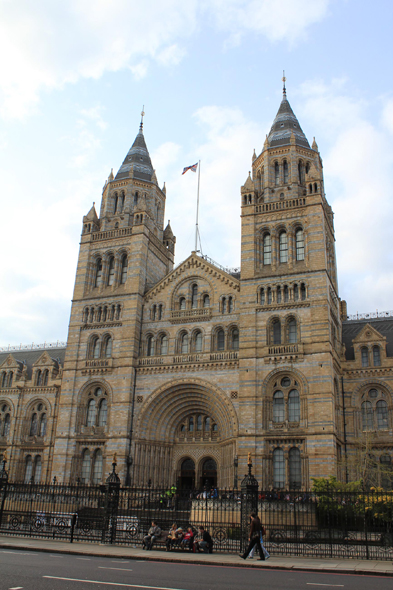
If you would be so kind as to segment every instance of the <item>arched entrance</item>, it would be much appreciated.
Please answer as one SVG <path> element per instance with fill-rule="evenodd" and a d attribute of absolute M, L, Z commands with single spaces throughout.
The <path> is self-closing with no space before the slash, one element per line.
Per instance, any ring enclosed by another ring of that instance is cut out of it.
<path fill-rule="evenodd" d="M 180 474 L 180 478 L 179 485 L 180 489 L 193 489 L 195 486 L 195 464 L 193 460 L 189 458 L 186 459 L 181 462 Z"/>
<path fill-rule="evenodd" d="M 201 474 L 200 481 L 200 487 L 203 488 L 203 487 L 210 488 L 217 486 L 217 465 L 215 460 L 211 458 L 208 458 L 203 461 Z"/>

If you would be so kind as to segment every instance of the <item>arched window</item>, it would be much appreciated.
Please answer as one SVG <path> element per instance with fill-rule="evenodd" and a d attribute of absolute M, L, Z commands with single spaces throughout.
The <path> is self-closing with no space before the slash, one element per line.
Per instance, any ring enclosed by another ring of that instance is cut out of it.
<path fill-rule="evenodd" d="M 289 465 L 289 485 L 290 489 L 299 489 L 301 486 L 301 462 L 300 451 L 297 447 L 292 447 L 289 451 L 289 455 L 288 459 Z"/>
<path fill-rule="evenodd" d="M 107 401 L 106 399 L 102 399 L 99 407 L 98 426 L 103 427 L 105 427 L 107 422 Z"/>
<path fill-rule="evenodd" d="M 275 183 L 276 187 L 279 183 L 279 165 L 276 161 L 274 168 Z"/>
<path fill-rule="evenodd" d="M 197 431 L 202 431 L 202 415 L 198 415 L 197 418 Z"/>
<path fill-rule="evenodd" d="M 163 305 L 161 304 L 159 304 L 158 307 L 158 320 L 161 320 L 162 318 L 163 309 Z"/>
<path fill-rule="evenodd" d="M 153 354 L 153 338 L 150 334 L 147 338 L 146 343 L 146 355 L 148 356 L 152 356 Z"/>
<path fill-rule="evenodd" d="M 4 388 L 6 387 L 7 374 L 4 370 L 1 375 L 1 387 Z"/>
<path fill-rule="evenodd" d="M 38 369 L 36 373 L 36 386 L 41 386 L 42 384 L 42 374 L 40 369 Z"/>
<path fill-rule="evenodd" d="M 165 335 L 163 335 L 160 340 L 160 355 L 166 355 L 168 351 L 168 337 Z"/>
<path fill-rule="evenodd" d="M 195 352 L 202 352 L 203 345 L 203 341 L 202 334 L 199 330 L 195 335 Z"/>
<path fill-rule="evenodd" d="M 372 405 L 370 401 L 364 401 L 362 404 L 361 408 L 362 412 L 362 428 L 364 431 L 373 429 L 373 416 Z"/>
<path fill-rule="evenodd" d="M 123 210 L 125 195 L 123 190 L 120 197 L 119 196 L 118 208 L 118 212 L 121 214 Z"/>
<path fill-rule="evenodd" d="M 33 464 L 31 455 L 28 455 L 25 460 L 25 483 L 29 483 L 30 482 L 32 478 L 33 468 Z"/>
<path fill-rule="evenodd" d="M 208 308 L 210 305 L 210 298 L 208 294 L 205 294 L 203 298 L 203 306 L 204 308 Z"/>
<path fill-rule="evenodd" d="M 116 308 L 116 320 L 119 320 L 120 319 L 121 311 L 121 306 L 119 303 Z"/>
<path fill-rule="evenodd" d="M 8 375 L 8 386 L 9 388 L 12 387 L 13 379 L 13 373 L 11 370 Z"/>
<path fill-rule="evenodd" d="M 271 254 L 272 250 L 271 245 L 271 237 L 269 233 L 266 233 L 263 238 L 263 264 L 266 265 L 270 265 L 271 263 Z"/>
<path fill-rule="evenodd" d="M 378 430 L 387 430 L 388 428 L 388 407 L 386 401 L 383 400 L 379 400 L 376 405 L 377 426 Z"/>
<path fill-rule="evenodd" d="M 196 284 L 195 283 L 192 287 L 191 300 L 191 307 L 194 308 L 192 309 L 197 308 L 197 303 L 198 288 Z"/>
<path fill-rule="evenodd" d="M 210 417 L 206 417 L 205 422 L 205 431 L 210 431 Z"/>
<path fill-rule="evenodd" d="M 368 367 L 369 365 L 369 358 L 368 351 L 367 347 L 362 347 L 361 352 L 361 361 L 362 367 Z"/>
<path fill-rule="evenodd" d="M 379 366 L 381 365 L 380 350 L 379 346 L 374 346 L 373 349 L 373 362 L 374 366 Z"/>
<path fill-rule="evenodd" d="M 305 300 L 306 298 L 306 288 L 304 283 L 301 283 L 300 290 L 301 300 Z"/>
<path fill-rule="evenodd" d="M 291 343 L 296 343 L 297 341 L 297 325 L 295 317 L 288 320 L 288 342 Z"/>
<path fill-rule="evenodd" d="M 44 412 L 41 416 L 39 434 L 42 438 L 46 436 L 47 424 L 47 418 L 45 413 Z"/>
<path fill-rule="evenodd" d="M 95 426 L 96 420 L 96 403 L 95 399 L 90 399 L 88 403 L 87 410 L 87 418 L 86 425 L 89 427 Z"/>
<path fill-rule="evenodd" d="M 111 336 L 107 336 L 104 342 L 104 357 L 106 358 L 110 358 L 112 354 L 112 345 L 113 341 Z"/>
<path fill-rule="evenodd" d="M 287 263 L 288 261 L 288 244 L 287 233 L 284 231 L 282 231 L 279 236 L 279 257 L 280 263 Z"/>
<path fill-rule="evenodd" d="M 279 286 L 278 285 L 276 294 L 277 302 L 277 303 L 281 303 L 282 301 L 282 296 L 281 287 Z"/>
<path fill-rule="evenodd" d="M 279 390 L 274 393 L 273 398 L 273 423 L 279 423 L 285 421 L 285 413 L 284 396 L 283 392 Z"/>
<path fill-rule="evenodd" d="M 304 234 L 303 229 L 298 228 L 300 229 L 297 229 L 295 234 L 296 244 L 296 261 L 300 261 L 304 260 L 305 255 L 304 244 Z"/>
<path fill-rule="evenodd" d="M 233 328 L 231 332 L 231 346 L 232 350 L 239 350 L 239 332 L 238 328 Z"/>
<path fill-rule="evenodd" d="M 293 288 L 294 301 L 295 300 L 296 302 L 299 298 L 299 291 L 298 286 L 296 283 Z"/>
<path fill-rule="evenodd" d="M 233 299 L 230 295 L 230 297 L 228 297 L 228 313 L 232 313 L 233 311 Z"/>
<path fill-rule="evenodd" d="M 303 184 L 304 180 L 304 167 L 302 162 L 300 161 L 299 160 L 298 167 L 298 175 L 299 183 L 302 184 Z"/>
<path fill-rule="evenodd" d="M 276 345 L 280 345 L 281 343 L 281 323 L 279 319 L 275 319 L 273 323 L 273 344 Z"/>
<path fill-rule="evenodd" d="M 179 309 L 181 310 L 185 310 L 186 308 L 186 299 L 183 297 L 181 297 L 179 301 Z"/>
<path fill-rule="evenodd" d="M 113 256 L 111 258 L 110 256 L 108 267 L 108 279 L 107 284 L 110 286 L 114 284 L 115 272 L 115 260 Z"/>
<path fill-rule="evenodd" d="M 45 369 L 43 373 L 42 382 L 43 386 L 47 386 L 48 385 L 49 373 L 48 369 Z"/>
<path fill-rule="evenodd" d="M 113 198 L 114 204 L 113 212 L 115 215 L 117 211 L 118 201 L 118 196 L 116 192 Z"/>
<path fill-rule="evenodd" d="M 193 432 L 194 430 L 194 419 L 195 418 L 191 417 L 189 419 L 189 432 Z"/>
<path fill-rule="evenodd" d="M 103 467 L 103 459 L 102 452 L 99 448 L 95 453 L 94 459 L 92 483 L 96 485 L 100 483 L 102 479 Z"/>
<path fill-rule="evenodd" d="M 183 333 L 181 336 L 181 353 L 184 354 L 188 354 L 189 348 L 189 342 L 188 335 L 187 333 Z"/>
<path fill-rule="evenodd" d="M 101 285 L 102 279 L 102 262 L 101 258 L 99 258 L 96 263 L 95 283 L 95 287 L 99 287 Z"/>
<path fill-rule="evenodd" d="M 224 296 L 221 301 L 221 310 L 222 314 L 225 314 L 226 310 L 226 299 Z"/>
<path fill-rule="evenodd" d="M 125 284 L 127 279 L 128 263 L 128 259 L 127 255 L 123 255 L 121 263 L 121 278 L 120 282 L 121 284 Z"/>
<path fill-rule="evenodd" d="M 266 289 L 262 288 L 260 290 L 260 304 L 263 305 L 265 304 L 265 290 Z"/>
<path fill-rule="evenodd" d="M 38 483 L 41 481 L 42 463 L 41 457 L 42 456 L 38 455 L 35 457 L 34 466 L 34 483 Z"/>
<path fill-rule="evenodd" d="M 7 437 L 9 433 L 10 429 L 10 424 L 11 420 L 10 415 L 11 414 L 7 413 L 4 418 L 2 431 L 2 435 L 5 437 Z"/>
<path fill-rule="evenodd" d="M 288 302 L 289 298 L 289 292 L 288 287 L 286 284 L 283 289 L 284 297 L 284 302 Z"/>
<path fill-rule="evenodd" d="M 280 489 L 285 487 L 285 464 L 284 451 L 280 448 L 276 448 L 273 452 L 273 485 L 275 489 Z"/>
<path fill-rule="evenodd" d="M 283 165 L 283 166 L 284 184 L 288 184 L 288 177 L 289 179 L 288 170 L 288 164 L 286 160 L 284 160 Z"/>
<path fill-rule="evenodd" d="M 82 460 L 82 468 L 81 477 L 82 483 L 88 483 L 90 482 L 91 470 L 91 461 L 90 452 L 87 448 L 83 451 Z"/>
<path fill-rule="evenodd" d="M 288 401 L 288 422 L 300 422 L 300 398 L 298 390 L 293 390 L 289 392 Z"/>
<path fill-rule="evenodd" d="M 154 322 L 156 318 L 156 305 L 154 305 L 152 307 L 151 314 L 151 318 Z"/>
<path fill-rule="evenodd" d="M 30 424 L 30 436 L 34 436 L 37 434 L 38 428 L 38 418 L 36 413 L 33 413 Z"/>
<path fill-rule="evenodd" d="M 223 329 L 219 329 L 217 332 L 217 350 L 219 351 L 223 351 L 225 348 L 225 334 Z"/>
<path fill-rule="evenodd" d="M 318 189 L 317 183 L 314 183 L 314 191 L 315 193 L 319 190 Z"/>
<path fill-rule="evenodd" d="M 271 287 L 268 287 L 267 292 L 267 303 L 270 304 L 272 303 L 272 292 Z"/>

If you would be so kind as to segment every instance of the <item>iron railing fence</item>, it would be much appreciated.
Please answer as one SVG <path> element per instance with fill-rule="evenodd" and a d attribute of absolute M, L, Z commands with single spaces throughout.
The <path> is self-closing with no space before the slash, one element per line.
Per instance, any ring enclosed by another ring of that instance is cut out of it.
<path fill-rule="evenodd" d="M 174 523 L 184 528 L 191 526 L 195 529 L 201 524 L 210 532 L 214 541 L 214 551 L 236 553 L 241 550 L 241 539 L 248 535 L 241 525 L 242 503 L 246 502 L 242 490 L 194 491 L 147 487 L 121 487 L 115 484 L 92 486 L 82 484 L 68 485 L 57 483 L 51 485 L 5 482 L 0 489 L 0 534 L 90 542 L 113 543 L 139 547 L 153 520 L 165 531 Z M 393 560 L 393 492 L 372 491 L 368 492 L 351 492 L 326 489 L 322 492 L 258 492 L 258 513 L 266 529 L 265 544 L 271 555 L 298 555 L 313 557 L 353 558 Z"/>

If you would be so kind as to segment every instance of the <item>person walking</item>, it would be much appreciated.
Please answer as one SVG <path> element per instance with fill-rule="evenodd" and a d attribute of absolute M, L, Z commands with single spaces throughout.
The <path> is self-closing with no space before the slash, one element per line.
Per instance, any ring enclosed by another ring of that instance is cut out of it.
<path fill-rule="evenodd" d="M 263 552 L 260 541 L 260 536 L 262 529 L 262 525 L 260 520 L 256 513 L 251 513 L 250 517 L 251 521 L 250 524 L 249 545 L 246 551 L 240 556 L 242 559 L 246 559 L 248 555 L 254 546 L 255 545 L 257 546 L 260 557 L 258 558 L 261 560 L 265 560 L 264 552 Z"/>

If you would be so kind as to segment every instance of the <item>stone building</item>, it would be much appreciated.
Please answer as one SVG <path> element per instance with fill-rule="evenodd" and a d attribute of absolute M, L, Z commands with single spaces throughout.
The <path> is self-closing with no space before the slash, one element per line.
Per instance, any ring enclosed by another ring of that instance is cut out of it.
<path fill-rule="evenodd" d="M 111 173 L 103 189 L 99 215 L 94 207 L 84 216 L 67 345 L 38 350 L 14 349 L 0 354 L 0 454 L 7 448 L 11 479 L 101 482 L 109 470 L 113 453 L 117 452 L 119 476 L 124 484 L 145 483 L 199 487 L 207 483 L 223 487 L 236 485 L 245 472 L 248 452 L 253 454 L 255 475 L 263 488 L 307 488 L 311 477 L 335 475 L 342 479 L 352 476 L 360 441 L 366 438 L 377 462 L 389 469 L 392 461 L 393 317 L 348 319 L 346 304 L 338 295 L 333 214 L 325 196 L 322 161 L 315 138 L 311 147 L 291 108 L 284 87 L 283 99 L 260 154 L 252 157 L 252 172 L 241 189 L 241 272 L 227 270 L 195 252 L 174 268 L 175 238 L 169 223 L 164 229 L 166 187 L 159 187 L 144 138 L 142 125 L 116 176 Z"/>

